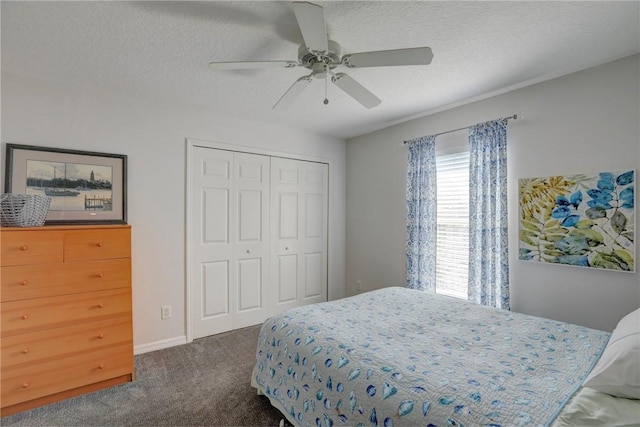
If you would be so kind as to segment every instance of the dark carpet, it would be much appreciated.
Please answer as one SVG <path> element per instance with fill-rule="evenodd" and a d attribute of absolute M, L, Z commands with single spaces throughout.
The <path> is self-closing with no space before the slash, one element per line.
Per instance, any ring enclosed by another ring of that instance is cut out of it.
<path fill-rule="evenodd" d="M 250 386 L 250 377 L 254 363 L 259 325 L 196 340 L 188 344 L 135 356 L 135 381 L 9 416 L 0 419 L 0 425 L 5 426 L 277 426 L 284 417 L 279 411 L 272 407 L 266 397 L 257 395 L 256 390 Z"/>

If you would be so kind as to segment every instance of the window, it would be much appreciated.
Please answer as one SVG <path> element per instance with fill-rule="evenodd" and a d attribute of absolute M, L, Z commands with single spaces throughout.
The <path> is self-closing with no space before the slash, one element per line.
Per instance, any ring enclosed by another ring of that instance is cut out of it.
<path fill-rule="evenodd" d="M 469 150 L 465 147 L 465 151 L 461 151 L 438 154 L 436 158 L 437 196 L 437 231 L 436 254 L 436 293 L 467 299 L 468 291 L 469 217 Z"/>

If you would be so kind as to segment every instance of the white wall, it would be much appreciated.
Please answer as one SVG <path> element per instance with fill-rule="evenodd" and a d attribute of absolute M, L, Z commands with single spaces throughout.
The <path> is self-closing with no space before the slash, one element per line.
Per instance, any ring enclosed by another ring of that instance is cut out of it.
<path fill-rule="evenodd" d="M 185 341 L 185 198 L 186 138 L 191 138 L 245 146 L 324 159 L 330 164 L 329 191 L 329 299 L 344 297 L 345 257 L 345 141 L 284 128 L 221 116 L 179 106 L 161 105 L 144 99 L 92 89 L 83 89 L 58 85 L 2 73 L 2 154 L 6 143 L 22 144 L 115 153 L 128 155 L 128 221 L 132 226 L 132 252 L 134 344 L 137 352 L 178 344 Z M 164 305 L 173 305 L 172 319 L 160 321 L 160 307 Z"/>
<path fill-rule="evenodd" d="M 356 281 L 362 281 L 363 290 L 405 285 L 405 185 L 407 153 L 401 142 L 419 136 L 432 134 L 522 112 L 525 119 L 509 123 L 508 130 L 509 225 L 511 305 L 515 311 L 566 321 L 604 330 L 611 330 L 622 316 L 640 306 L 639 274 L 527 262 L 518 260 L 518 178 L 627 169 L 640 169 L 640 74 L 638 55 L 404 123 L 347 141 L 347 294 L 354 294 Z"/>

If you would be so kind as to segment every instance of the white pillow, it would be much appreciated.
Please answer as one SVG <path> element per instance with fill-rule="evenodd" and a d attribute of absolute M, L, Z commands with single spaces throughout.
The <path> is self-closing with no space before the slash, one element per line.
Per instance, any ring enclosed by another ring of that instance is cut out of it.
<path fill-rule="evenodd" d="M 635 399 L 640 399 L 640 310 L 639 308 L 621 319 L 614 330 L 606 347 L 600 359 L 582 385 L 614 396 Z"/>

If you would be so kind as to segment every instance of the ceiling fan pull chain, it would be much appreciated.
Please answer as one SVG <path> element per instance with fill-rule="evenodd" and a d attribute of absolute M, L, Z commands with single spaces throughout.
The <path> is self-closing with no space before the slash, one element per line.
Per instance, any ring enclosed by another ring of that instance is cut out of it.
<path fill-rule="evenodd" d="M 327 97 L 328 76 L 329 72 L 325 72 L 325 98 L 323 102 L 325 106 L 326 105 L 330 102 L 329 101 Z"/>

